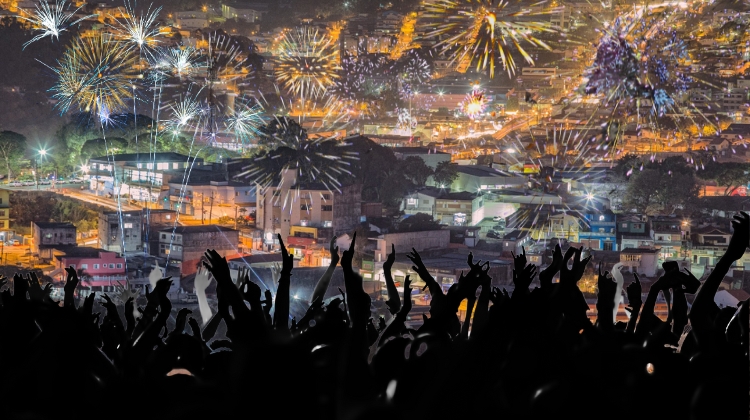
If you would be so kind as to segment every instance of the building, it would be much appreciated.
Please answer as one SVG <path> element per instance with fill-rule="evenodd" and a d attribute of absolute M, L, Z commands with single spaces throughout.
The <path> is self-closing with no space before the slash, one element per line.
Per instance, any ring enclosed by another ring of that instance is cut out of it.
<path fill-rule="evenodd" d="M 159 231 L 172 227 L 177 225 L 177 220 L 178 216 L 177 211 L 160 209 L 144 209 L 141 213 L 141 236 L 144 248 L 147 253 L 154 256 L 158 255 L 159 235 Z"/>
<path fill-rule="evenodd" d="M 55 256 L 56 266 L 55 272 L 60 282 L 65 282 L 66 276 L 65 268 L 71 267 L 77 271 L 83 287 L 90 287 L 93 291 L 104 292 L 114 292 L 118 282 L 123 282 L 127 279 L 126 272 L 125 259 L 116 253 L 88 247 L 73 247 L 61 250 L 60 254 Z"/>
<path fill-rule="evenodd" d="M 579 233 L 579 242 L 585 247 L 593 250 L 606 251 L 617 251 L 616 224 L 616 215 L 608 209 L 606 211 L 594 213 L 588 213 L 584 215 L 585 225 Z"/>
<path fill-rule="evenodd" d="M 175 211 L 188 216 L 198 216 L 209 224 L 216 219 L 227 217 L 234 219 L 239 216 L 247 215 L 256 207 L 255 186 L 233 181 L 190 181 L 186 183 L 169 183 L 168 197 L 164 199 L 164 208 Z"/>
<path fill-rule="evenodd" d="M 238 247 L 240 231 L 217 225 L 199 225 L 195 226 L 178 226 L 159 231 L 159 257 L 166 258 L 170 261 L 180 262 L 180 275 L 190 275 L 196 272 L 207 249 L 213 249 L 228 259 L 239 256 Z"/>
<path fill-rule="evenodd" d="M 528 183 L 528 178 L 521 176 L 517 176 L 501 172 L 499 170 L 484 166 L 470 165 L 456 165 L 458 176 L 451 186 L 443 186 L 446 188 L 450 187 L 451 191 L 488 192 L 499 190 L 513 188 L 525 188 Z"/>
<path fill-rule="evenodd" d="M 413 156 L 418 157 L 424 161 L 427 166 L 434 170 L 442 162 L 451 162 L 451 154 L 423 147 L 400 147 L 398 148 L 394 148 L 394 153 L 397 158 L 402 160 Z"/>
<path fill-rule="evenodd" d="M 718 261 L 726 252 L 727 247 L 731 238 L 731 233 L 726 229 L 721 228 L 710 225 L 693 229 L 691 236 L 692 242 L 690 252 L 692 260 L 693 271 L 696 276 L 702 275 L 705 270 L 715 266 Z"/>
<path fill-rule="evenodd" d="M 630 272 L 631 272 L 650 277 L 655 277 L 658 269 L 658 250 L 654 249 L 634 248 L 624 248 L 620 254 L 620 262 L 624 267 L 628 267 Z"/>
<path fill-rule="evenodd" d="M 619 249 L 634 248 L 645 248 L 643 247 L 653 248 L 654 243 L 648 224 L 647 217 L 638 215 L 620 215 L 617 219 L 617 226 L 616 230 L 618 239 Z"/>
<path fill-rule="evenodd" d="M 427 187 L 406 196 L 402 202 L 401 210 L 407 215 L 411 215 L 419 213 L 423 213 L 431 215 L 436 222 L 450 226 L 472 226 L 472 207 L 475 194 L 467 192 L 450 192 L 444 189 L 431 187 Z"/>
<path fill-rule="evenodd" d="M 9 196 L 10 192 L 5 189 L 0 189 L 0 241 L 4 242 L 11 238 L 14 234 L 14 232 L 10 230 L 10 217 L 9 219 L 10 211 L 10 203 Z"/>
<path fill-rule="evenodd" d="M 516 229 L 504 235 L 501 241 L 501 249 L 504 256 L 510 256 L 512 252 L 518 255 L 523 252 L 523 248 L 532 242 L 532 238 L 528 230 L 522 230 Z"/>
<path fill-rule="evenodd" d="M 351 232 L 361 222 L 361 196 L 362 186 L 358 184 L 343 186 L 337 191 L 328 189 L 325 185 L 316 183 L 296 184 L 296 172 L 288 171 L 284 176 L 288 178 L 279 186 L 275 185 L 257 189 L 256 225 L 263 233 L 267 250 L 278 246 L 277 234 L 284 238 L 292 237 L 292 227 L 306 228 L 304 232 L 297 229 L 305 240 L 296 240 L 296 247 L 311 246 L 319 243 L 328 243 L 333 236 Z"/>
<path fill-rule="evenodd" d="M 656 217 L 651 220 L 652 234 L 655 248 L 659 249 L 659 256 L 661 261 L 665 261 L 670 258 L 685 257 L 688 249 L 689 235 L 690 226 L 687 222 L 680 219 L 668 217 Z"/>
<path fill-rule="evenodd" d="M 401 252 L 406 253 L 413 249 L 419 252 L 430 250 L 449 248 L 450 242 L 450 231 L 445 229 L 439 230 L 410 232 L 401 232 L 387 233 L 379 236 L 376 240 L 376 246 L 374 254 L 374 258 L 375 262 L 383 262 L 391 252 L 391 245 L 395 246 L 396 252 Z"/>
<path fill-rule="evenodd" d="M 239 3 L 241 2 L 232 1 L 234 2 L 223 2 L 221 5 L 222 16 L 226 19 L 234 19 L 251 23 L 257 22 L 261 20 L 263 13 L 255 8 L 254 5 Z"/>
<path fill-rule="evenodd" d="M 157 203 L 162 185 L 166 185 L 173 179 L 183 180 L 186 169 L 190 168 L 190 179 L 197 180 L 204 159 L 192 157 L 171 152 L 164 153 L 122 154 L 92 158 L 83 169 L 84 177 L 89 183 L 89 188 L 98 194 L 127 195 L 133 200 Z M 115 178 L 117 182 L 118 191 L 115 191 Z"/>
<path fill-rule="evenodd" d="M 143 216 L 142 211 L 119 212 L 115 211 L 99 212 L 98 227 L 98 239 L 99 247 L 107 251 L 116 252 L 118 253 L 143 251 L 143 246 L 142 234 L 143 228 Z M 123 234 L 125 250 L 123 250 Z"/>
<path fill-rule="evenodd" d="M 40 222 L 31 222 L 32 240 L 32 252 L 39 255 L 40 259 L 51 260 L 53 257 L 53 248 L 60 246 L 77 246 L 76 235 L 76 227 L 70 223 Z"/>

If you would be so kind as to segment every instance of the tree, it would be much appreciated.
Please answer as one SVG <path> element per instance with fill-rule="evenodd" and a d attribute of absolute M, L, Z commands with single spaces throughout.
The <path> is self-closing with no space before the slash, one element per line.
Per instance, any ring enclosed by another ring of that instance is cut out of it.
<path fill-rule="evenodd" d="M 441 227 L 440 223 L 436 222 L 431 215 L 424 213 L 418 213 L 404 219 L 398 226 L 398 230 L 402 232 L 413 232 L 433 230 L 439 230 Z"/>
<path fill-rule="evenodd" d="M 423 159 L 415 156 L 410 156 L 401 161 L 402 172 L 404 175 L 414 186 L 419 187 L 425 186 L 427 179 L 435 172 L 428 166 L 427 166 Z"/>
<path fill-rule="evenodd" d="M 7 178 L 10 179 L 13 173 L 12 168 L 15 164 L 24 154 L 27 148 L 26 139 L 23 135 L 10 131 L 2 131 L 0 134 L 0 155 L 5 162 L 7 173 Z"/>
<path fill-rule="evenodd" d="M 258 146 L 265 149 L 274 149 L 280 144 L 293 144 L 294 142 L 307 140 L 307 132 L 298 122 L 291 118 L 280 116 L 276 116 L 267 124 L 259 128 L 259 133 Z"/>
<path fill-rule="evenodd" d="M 445 188 L 450 188 L 454 181 L 458 178 L 457 166 L 448 161 L 446 161 L 438 164 L 434 172 L 433 177 L 434 182 L 438 187 Z"/>
<path fill-rule="evenodd" d="M 653 168 L 646 168 L 642 171 L 635 172 L 630 179 L 623 200 L 623 206 L 625 210 L 634 209 L 641 214 L 654 215 L 661 213 L 671 214 L 680 208 L 684 208 L 697 198 L 698 188 L 694 175 L 689 173 L 663 171 Z"/>
<path fill-rule="evenodd" d="M 746 186 L 750 183 L 750 165 L 743 163 L 732 162 L 722 163 L 717 163 L 710 159 L 704 170 L 697 172 L 697 174 L 701 179 L 712 180 L 716 182 L 720 187 L 725 187 L 724 196 L 731 196 L 739 187 Z"/>

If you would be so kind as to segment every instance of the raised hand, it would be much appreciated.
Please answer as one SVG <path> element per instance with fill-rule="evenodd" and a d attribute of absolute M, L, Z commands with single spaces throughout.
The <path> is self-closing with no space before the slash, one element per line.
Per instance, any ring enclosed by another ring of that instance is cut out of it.
<path fill-rule="evenodd" d="M 629 304 L 633 307 L 638 306 L 639 308 L 642 304 L 642 286 L 638 275 L 634 272 L 635 281 L 630 283 L 626 288 L 626 292 Z"/>
<path fill-rule="evenodd" d="M 544 288 L 551 285 L 554 277 L 561 268 L 563 261 L 563 256 L 560 245 L 557 244 L 553 253 L 553 259 L 552 263 L 539 273 L 540 284 L 542 288 Z"/>
<path fill-rule="evenodd" d="M 516 255 L 512 250 L 511 252 L 514 262 L 514 270 L 515 270 L 520 273 L 522 271 L 526 268 L 527 260 L 526 256 L 525 247 L 522 246 L 522 253 L 518 255 Z"/>
<path fill-rule="evenodd" d="M 598 287 L 596 309 L 597 307 L 597 320 L 600 327 L 605 330 L 610 330 L 614 324 L 613 307 L 615 294 L 617 290 L 617 283 L 610 277 L 609 272 L 606 271 L 602 274 L 602 265 L 600 262 L 598 269 L 597 289 Z"/>
<path fill-rule="evenodd" d="M 421 257 L 417 251 L 412 247 L 412 252 L 405 255 L 411 260 L 414 265 L 412 269 L 418 273 L 422 272 L 426 272 L 427 270 L 421 259 Z M 471 252 L 469 258 L 470 260 L 472 259 Z M 470 265 L 471 266 L 471 261 Z"/>
<path fill-rule="evenodd" d="M 331 265 L 335 267 L 338 263 L 340 259 L 339 251 L 339 247 L 336 244 L 337 238 L 338 240 L 337 236 L 333 236 L 330 242 L 329 246 L 329 250 L 331 257 Z"/>
<path fill-rule="evenodd" d="M 65 271 L 67 275 L 66 278 L 66 282 L 64 286 L 64 291 L 66 295 L 71 294 L 71 297 L 74 293 L 79 283 L 79 280 L 76 271 L 73 267 L 65 267 Z"/>
<path fill-rule="evenodd" d="M 732 224 L 734 231 L 727 248 L 727 251 L 724 257 L 729 258 L 730 261 L 735 261 L 740 259 L 744 254 L 748 246 L 750 239 L 750 216 L 747 212 L 742 212 L 738 215 L 735 215 Z"/>
<path fill-rule="evenodd" d="M 529 264 L 520 270 L 514 269 L 513 276 L 513 280 L 515 287 L 517 291 L 528 291 L 531 283 L 535 277 L 537 273 L 537 268 L 534 264 Z"/>
<path fill-rule="evenodd" d="M 356 231 L 352 237 L 349 249 L 344 251 L 342 255 L 340 263 L 343 269 L 350 271 L 354 268 L 352 268 L 353 259 L 355 251 Z"/>
<path fill-rule="evenodd" d="M 38 278 L 34 272 L 30 272 L 28 281 L 29 287 L 28 291 L 30 299 L 33 301 L 42 301 L 44 298 L 44 292 L 39 282 Z"/>
<path fill-rule="evenodd" d="M 397 289 L 394 282 L 391 270 L 396 258 L 395 245 L 392 243 L 392 251 L 388 256 L 383 265 L 383 268 L 386 285 L 388 296 L 388 300 L 386 301 L 386 305 L 392 315 L 396 314 L 401 308 L 401 302 L 399 298 Z"/>
<path fill-rule="evenodd" d="M 281 275 L 291 275 L 291 272 L 293 268 L 294 255 L 289 254 L 285 246 L 282 238 L 280 234 L 278 234 L 277 237 L 279 241 L 281 250 L 282 260 L 282 266 Z"/>
<path fill-rule="evenodd" d="M 577 249 L 572 247 L 567 250 L 567 251 L 564 257 L 560 271 L 560 284 L 567 286 L 575 286 L 582 277 L 586 267 L 592 257 L 591 255 L 581 260 L 581 254 L 583 250 L 583 246 Z M 571 269 L 568 266 L 568 262 L 571 258 L 574 256 Z"/>
<path fill-rule="evenodd" d="M 225 282 L 231 283 L 231 276 L 229 267 L 225 257 L 223 257 L 214 250 L 207 250 L 204 254 L 206 261 L 202 261 L 204 266 L 211 273 L 219 285 Z"/>
<path fill-rule="evenodd" d="M 200 267 L 197 271 L 194 282 L 194 290 L 198 300 L 200 314 L 203 325 L 206 325 L 212 317 L 212 312 L 207 300 L 206 289 L 210 285 L 211 279 L 209 275 L 209 271 L 204 267 Z"/>

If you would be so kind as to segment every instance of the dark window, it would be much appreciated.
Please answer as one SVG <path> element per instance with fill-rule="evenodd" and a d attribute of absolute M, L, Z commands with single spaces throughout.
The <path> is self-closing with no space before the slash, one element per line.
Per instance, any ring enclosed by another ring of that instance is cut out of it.
<path fill-rule="evenodd" d="M 332 205 L 323 205 L 322 207 L 322 211 L 332 211 Z"/>

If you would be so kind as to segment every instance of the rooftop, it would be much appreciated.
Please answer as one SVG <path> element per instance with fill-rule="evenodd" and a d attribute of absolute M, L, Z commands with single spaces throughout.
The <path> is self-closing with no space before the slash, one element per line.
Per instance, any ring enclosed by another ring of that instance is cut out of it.
<path fill-rule="evenodd" d="M 398 153 L 408 155 L 436 154 L 446 155 L 448 156 L 451 154 L 426 147 L 401 147 L 394 149 L 394 153 Z"/>
<path fill-rule="evenodd" d="M 74 225 L 68 222 L 32 222 L 37 226 L 42 229 L 63 229 L 67 228 L 71 229 L 75 229 Z"/>
<path fill-rule="evenodd" d="M 56 259 L 61 260 L 64 258 L 92 258 L 99 257 L 100 253 L 114 253 L 102 249 L 90 247 L 81 247 L 73 245 L 66 246 L 54 246 L 50 247 L 57 251 L 63 253 L 55 256 Z"/>
<path fill-rule="evenodd" d="M 476 196 L 476 194 L 469 192 L 450 192 L 445 189 L 434 187 L 427 187 L 418 191 L 418 193 L 426 195 L 433 198 L 449 200 L 462 200 L 469 201 L 473 200 Z"/>
<path fill-rule="evenodd" d="M 655 249 L 635 248 L 626 248 L 621 251 L 622 254 L 656 254 L 659 250 Z"/>
<path fill-rule="evenodd" d="M 203 159 L 188 156 L 173 152 L 164 152 L 160 153 L 142 153 L 138 154 L 134 153 L 117 154 L 112 156 L 102 156 L 89 159 L 93 161 L 116 162 L 128 162 L 132 161 L 155 162 L 172 161 L 189 162 L 197 159 L 197 161 L 203 161 Z"/>
<path fill-rule="evenodd" d="M 159 232 L 166 232 L 168 233 L 173 232 L 177 234 L 193 233 L 210 232 L 218 231 L 219 232 L 227 232 L 231 231 L 236 232 L 236 230 L 234 229 L 218 225 L 198 225 L 194 226 L 177 226 L 173 228 L 164 229 Z"/>

